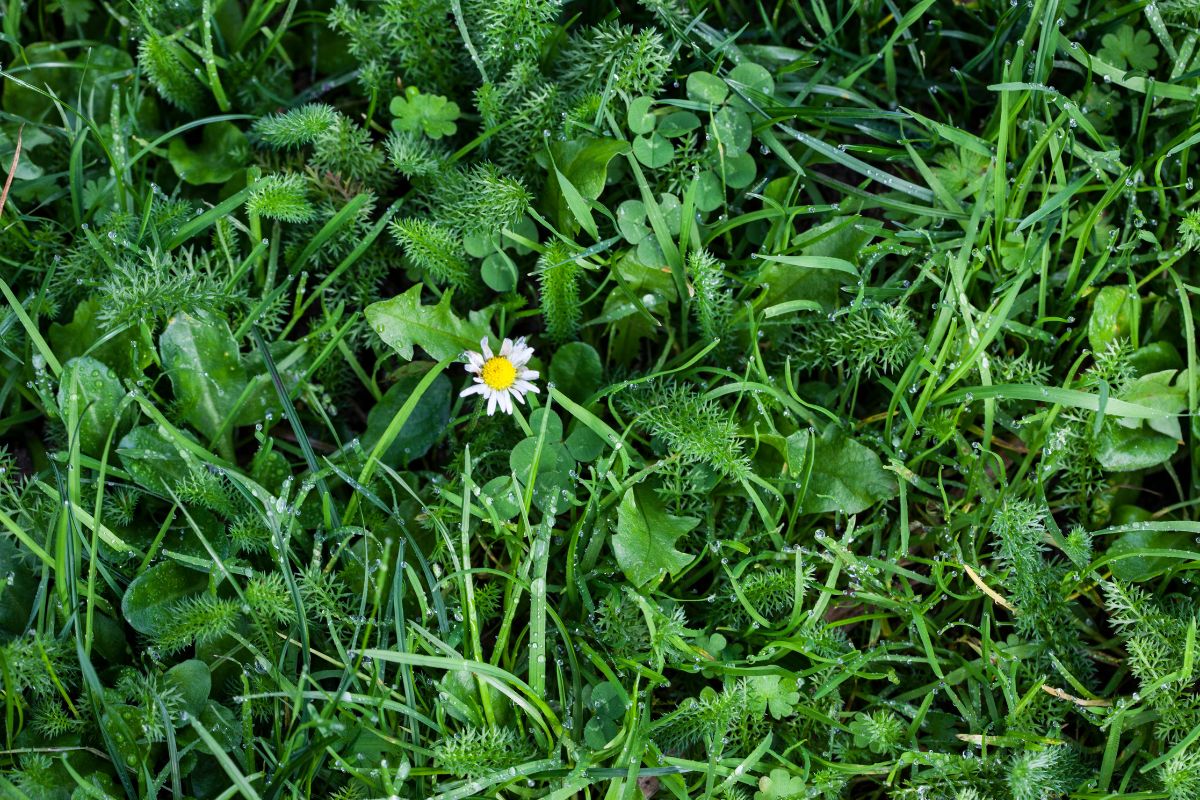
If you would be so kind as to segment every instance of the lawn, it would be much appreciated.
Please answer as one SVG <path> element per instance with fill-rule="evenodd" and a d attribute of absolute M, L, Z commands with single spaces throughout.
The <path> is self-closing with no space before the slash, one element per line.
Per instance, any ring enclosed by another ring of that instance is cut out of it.
<path fill-rule="evenodd" d="M 1200 800 L 1200 359 L 1195 321 L 1200 302 L 1200 2 L 1191 0 L 127 0 L 6 0 L 0 13 L 0 692 L 0 796 L 6 800 L 838 800 Z"/>

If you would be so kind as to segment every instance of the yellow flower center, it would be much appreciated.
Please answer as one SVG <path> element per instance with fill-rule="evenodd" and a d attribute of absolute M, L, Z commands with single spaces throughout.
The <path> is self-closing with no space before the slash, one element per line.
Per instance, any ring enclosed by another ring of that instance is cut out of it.
<path fill-rule="evenodd" d="M 481 376 L 485 384 L 493 390 L 500 391 L 508 389 L 516 382 L 517 370 L 508 358 L 501 356 L 497 356 L 485 361 L 481 371 Z"/>

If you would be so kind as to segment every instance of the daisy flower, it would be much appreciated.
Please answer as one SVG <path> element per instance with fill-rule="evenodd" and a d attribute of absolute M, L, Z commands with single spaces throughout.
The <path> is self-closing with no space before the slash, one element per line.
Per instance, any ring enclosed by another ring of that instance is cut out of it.
<path fill-rule="evenodd" d="M 475 383 L 461 392 L 462 398 L 476 393 L 488 399 L 487 413 L 490 417 L 497 407 L 510 415 L 513 411 L 513 398 L 522 403 L 527 392 L 539 393 L 539 389 L 531 382 L 539 377 L 539 372 L 525 368 L 533 353 L 533 348 L 525 344 L 524 336 L 515 341 L 505 338 L 498 354 L 493 353 L 486 337 L 481 340 L 481 352 L 467 351 L 465 369 L 474 375 Z"/>

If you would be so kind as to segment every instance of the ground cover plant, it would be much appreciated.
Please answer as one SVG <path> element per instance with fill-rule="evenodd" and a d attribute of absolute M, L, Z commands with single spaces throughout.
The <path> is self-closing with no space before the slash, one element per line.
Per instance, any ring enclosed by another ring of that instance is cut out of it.
<path fill-rule="evenodd" d="M 10 0 L 3 5 L 0 239 L 0 797 L 25 800 L 537 797 L 988 800 L 1200 798 L 1200 670 L 1197 666 L 1200 386 L 1195 316 L 1200 279 L 1200 3 L 1067 0 L 588 0 Z"/>

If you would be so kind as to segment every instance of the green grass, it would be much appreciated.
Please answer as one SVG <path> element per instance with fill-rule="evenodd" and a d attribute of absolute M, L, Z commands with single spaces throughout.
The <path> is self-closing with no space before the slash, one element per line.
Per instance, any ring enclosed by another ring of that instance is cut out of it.
<path fill-rule="evenodd" d="M 860 0 L 565 2 L 561 0 L 180 0 L 13 2 L 2 12 L 0 270 L 0 797 L 13 800 L 602 798 L 1011 800 L 1200 799 L 1196 570 L 1200 568 L 1200 366 L 1196 330 L 1200 254 L 1200 5 L 1190 0 L 1123 4 L 1065 0 Z M 509 415 L 470 395 L 465 353 L 524 336 L 539 389 Z"/>

